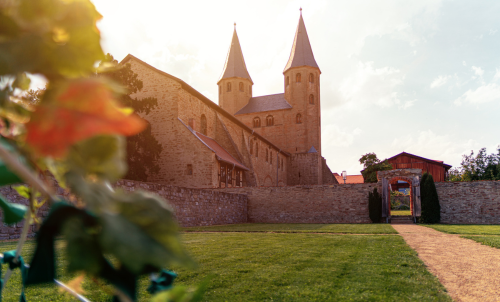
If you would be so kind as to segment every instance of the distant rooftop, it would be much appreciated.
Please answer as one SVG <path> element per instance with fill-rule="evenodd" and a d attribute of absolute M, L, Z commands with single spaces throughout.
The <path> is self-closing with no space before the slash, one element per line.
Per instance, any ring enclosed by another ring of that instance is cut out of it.
<path fill-rule="evenodd" d="M 284 93 L 279 94 L 269 95 L 264 96 L 254 97 L 249 100 L 248 104 L 238 111 L 234 115 L 252 113 L 270 111 L 274 110 L 289 109 L 293 107 L 285 100 Z"/>

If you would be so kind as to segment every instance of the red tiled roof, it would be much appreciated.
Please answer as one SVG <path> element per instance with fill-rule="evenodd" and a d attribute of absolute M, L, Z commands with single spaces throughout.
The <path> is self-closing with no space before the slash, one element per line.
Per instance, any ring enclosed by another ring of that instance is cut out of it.
<path fill-rule="evenodd" d="M 346 184 L 353 184 L 364 183 L 364 179 L 362 175 L 347 175 L 346 182 Z M 338 173 L 333 173 L 339 184 L 344 184 L 344 181 L 341 175 L 336 174 Z"/>
<path fill-rule="evenodd" d="M 207 145 L 211 150 L 215 152 L 219 160 L 229 164 L 233 164 L 233 165 L 245 170 L 250 170 L 242 164 L 232 156 L 221 146 L 214 140 L 213 139 L 195 131 L 193 131 L 195 135 Z"/>

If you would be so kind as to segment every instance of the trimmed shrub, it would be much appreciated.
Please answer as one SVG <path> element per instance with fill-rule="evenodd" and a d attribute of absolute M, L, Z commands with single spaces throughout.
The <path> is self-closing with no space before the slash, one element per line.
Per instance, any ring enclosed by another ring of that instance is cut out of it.
<path fill-rule="evenodd" d="M 420 222 L 425 223 L 438 223 L 440 220 L 440 206 L 437 191 L 433 179 L 432 175 L 425 173 L 422 179 L 421 186 L 421 202 L 422 212 Z"/>
<path fill-rule="evenodd" d="M 369 204 L 368 202 L 369 210 L 369 216 L 372 222 L 375 223 L 379 223 L 382 217 L 382 196 L 378 193 L 377 188 L 374 188 L 373 192 L 369 192 Z"/>

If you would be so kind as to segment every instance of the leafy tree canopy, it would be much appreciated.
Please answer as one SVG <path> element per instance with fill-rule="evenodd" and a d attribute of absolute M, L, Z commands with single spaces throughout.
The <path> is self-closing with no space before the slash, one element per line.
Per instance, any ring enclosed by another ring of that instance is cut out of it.
<path fill-rule="evenodd" d="M 464 181 L 487 180 L 500 180 L 500 146 L 498 146 L 496 153 L 487 154 L 486 149 L 482 147 L 476 155 L 473 150 L 469 155 L 463 155 L 462 158 L 461 166 L 454 169 L 450 170 L 449 174 L 448 181 Z"/>
<path fill-rule="evenodd" d="M 360 158 L 359 161 L 364 167 L 365 169 L 361 172 L 363 176 L 365 183 L 377 183 L 377 171 L 391 170 L 392 166 L 387 160 L 381 161 L 378 159 L 375 153 L 367 153 Z"/>

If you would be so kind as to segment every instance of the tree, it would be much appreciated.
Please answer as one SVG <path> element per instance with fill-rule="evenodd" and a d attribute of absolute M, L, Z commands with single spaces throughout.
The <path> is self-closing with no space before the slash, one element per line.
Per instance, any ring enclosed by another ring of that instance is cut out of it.
<path fill-rule="evenodd" d="M 377 188 L 374 188 L 373 192 L 369 192 L 369 204 L 368 202 L 369 210 L 369 214 L 370 220 L 374 223 L 379 223 L 382 217 L 382 198 L 380 194 L 378 193 Z"/>
<path fill-rule="evenodd" d="M 500 180 L 500 146 L 498 146 L 497 153 L 487 154 L 485 148 L 480 149 L 476 156 L 473 151 L 468 155 L 463 155 L 462 158 L 461 166 L 450 171 L 449 174 L 448 181 L 464 181 L 487 180 Z"/>
<path fill-rule="evenodd" d="M 162 150 L 162 146 L 153 135 L 151 131 L 151 126 L 148 122 L 146 129 L 138 134 L 127 138 L 127 144 L 126 148 L 127 156 L 128 171 L 124 178 L 134 180 L 147 181 L 149 175 L 158 173 L 160 169 L 158 162 Z M 135 113 L 140 113 L 147 115 L 158 106 L 156 98 L 151 97 L 139 99 L 130 97 L 130 95 L 141 91 L 143 87 L 143 83 L 132 69 L 130 64 L 119 65 L 112 55 L 108 53 L 100 65 L 102 67 L 106 66 L 111 70 L 101 74 L 120 84 L 127 89 L 127 93 L 122 95 L 120 99 L 123 105 L 134 109 Z"/>
<path fill-rule="evenodd" d="M 424 223 L 438 223 L 440 220 L 440 207 L 439 200 L 436 188 L 433 179 L 432 175 L 425 173 L 422 178 L 421 185 L 421 203 L 422 211 L 420 221 Z"/>
<path fill-rule="evenodd" d="M 367 153 L 360 158 L 359 161 L 364 167 L 364 170 L 361 171 L 365 183 L 377 183 L 377 171 L 392 170 L 392 166 L 387 160 L 381 161 L 378 159 L 375 153 Z"/>

